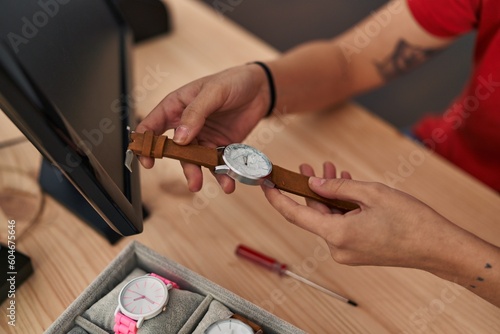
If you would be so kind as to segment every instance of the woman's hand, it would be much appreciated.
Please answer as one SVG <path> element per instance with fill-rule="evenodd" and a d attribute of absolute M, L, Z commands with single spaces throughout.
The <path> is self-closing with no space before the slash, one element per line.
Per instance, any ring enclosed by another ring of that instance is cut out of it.
<path fill-rule="evenodd" d="M 349 201 L 359 205 L 359 209 L 343 214 L 333 211 L 328 207 L 318 202 L 307 200 L 307 206 L 301 205 L 283 194 L 278 190 L 263 187 L 265 194 L 271 205 L 289 221 L 324 238 L 327 242 L 333 258 L 339 263 L 351 265 L 376 265 L 410 267 L 430 270 L 440 266 L 446 253 L 453 252 L 454 241 L 449 237 L 466 232 L 444 218 L 424 203 L 407 194 L 378 183 L 354 181 L 346 171 L 341 174 L 341 178 L 336 178 L 335 166 L 330 163 L 325 163 L 323 178 L 311 177 L 309 183 L 311 190 L 324 197 Z M 304 174 L 310 176 L 314 174 L 311 166 L 303 165 L 300 170 Z"/>
<path fill-rule="evenodd" d="M 242 141 L 264 116 L 270 106 L 270 94 L 266 75 L 260 66 L 252 64 L 232 68 L 216 74 L 199 79 L 184 86 L 166 96 L 154 110 L 137 125 L 136 132 L 151 130 L 157 135 L 163 134 L 166 130 L 175 129 L 173 140 L 178 144 L 185 145 L 193 142 L 211 147 L 223 146 L 228 144 Z M 188 182 L 188 188 L 192 191 L 200 191 L 202 184 L 202 173 L 200 167 L 192 164 L 183 163 L 184 173 Z M 234 181 L 225 175 L 216 175 L 217 179 L 226 193 L 234 191 Z M 141 164 L 148 169 L 154 165 L 154 158 L 140 157 Z"/>

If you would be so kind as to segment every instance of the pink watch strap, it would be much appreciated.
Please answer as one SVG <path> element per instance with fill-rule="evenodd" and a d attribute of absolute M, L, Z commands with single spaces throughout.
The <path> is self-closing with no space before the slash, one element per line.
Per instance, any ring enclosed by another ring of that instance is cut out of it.
<path fill-rule="evenodd" d="M 136 334 L 137 332 L 137 328 L 136 323 L 138 323 L 134 320 L 133 320 L 119 312 L 117 312 L 115 316 L 115 325 L 113 329 L 115 333 L 116 334 Z"/>
<path fill-rule="evenodd" d="M 173 288 L 175 288 L 179 289 L 179 288 L 178 284 L 163 277 L 154 273 L 150 273 L 149 275 L 157 278 L 161 280 L 166 284 L 171 284 Z"/>

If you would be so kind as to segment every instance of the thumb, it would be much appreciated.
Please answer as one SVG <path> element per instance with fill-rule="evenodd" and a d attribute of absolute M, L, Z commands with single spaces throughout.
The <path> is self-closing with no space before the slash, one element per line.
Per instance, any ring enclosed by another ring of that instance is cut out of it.
<path fill-rule="evenodd" d="M 363 182 L 350 179 L 340 178 L 330 179 L 326 179 L 314 177 L 309 177 L 309 185 L 310 189 L 319 195 L 326 198 L 343 200 L 358 203 L 362 202 L 362 196 L 366 190 L 367 185 Z"/>
<path fill-rule="evenodd" d="M 203 127 L 207 118 L 213 113 L 220 109 L 224 102 L 222 99 L 219 100 L 222 94 L 216 94 L 205 89 L 201 91 L 195 99 L 187 106 L 182 114 L 179 126 L 175 130 L 173 138 L 173 141 L 181 145 L 189 144 L 196 137 Z"/>

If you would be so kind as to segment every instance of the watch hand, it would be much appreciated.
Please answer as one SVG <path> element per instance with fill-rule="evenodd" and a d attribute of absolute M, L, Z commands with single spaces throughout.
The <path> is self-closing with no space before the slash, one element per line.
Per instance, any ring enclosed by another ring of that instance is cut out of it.
<path fill-rule="evenodd" d="M 141 296 L 144 296 L 138 292 L 131 290 L 128 291 L 136 294 L 137 294 Z"/>
<path fill-rule="evenodd" d="M 244 157 L 243 155 L 243 160 L 245 165 L 248 165 L 248 157 L 246 154 Z"/>
<path fill-rule="evenodd" d="M 149 302 L 153 304 L 156 304 L 154 301 L 147 297 L 145 295 L 144 298 L 145 299 Z"/>
<path fill-rule="evenodd" d="M 144 298 L 148 299 L 143 295 L 141 295 L 141 296 L 134 299 L 132 300 L 135 301 L 142 299 L 146 299 Z"/>

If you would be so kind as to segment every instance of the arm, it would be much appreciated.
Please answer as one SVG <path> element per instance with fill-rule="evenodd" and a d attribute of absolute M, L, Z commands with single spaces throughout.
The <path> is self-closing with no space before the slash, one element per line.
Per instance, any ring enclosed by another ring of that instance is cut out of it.
<path fill-rule="evenodd" d="M 426 59 L 436 49 L 442 47 L 451 41 L 433 37 L 420 28 L 412 16 L 404 0 L 397 0 L 390 3 L 352 29 L 332 40 L 305 44 L 268 63 L 274 76 L 277 93 L 277 107 L 280 112 L 294 112 L 308 110 L 316 110 L 333 105 L 356 94 L 381 85 L 386 81 L 414 67 Z M 159 135 L 170 129 L 175 129 L 173 140 L 182 146 L 196 140 L 200 144 L 214 147 L 242 141 L 252 130 L 266 113 L 270 103 L 269 88 L 265 73 L 258 65 L 242 65 L 196 80 L 167 95 L 135 129 L 139 132 L 150 130 Z M 182 164 L 190 191 L 199 191 L 202 185 L 202 173 L 198 166 Z M 225 193 L 231 193 L 235 188 L 234 181 L 223 175 L 216 175 Z M 369 31 L 371 27 L 379 27 L 377 34 L 371 33 L 370 40 L 360 45 L 358 34 Z M 147 169 L 154 165 L 153 159 L 141 157 L 141 162 Z M 387 23 L 382 24 L 378 21 L 385 14 Z"/>
<path fill-rule="evenodd" d="M 300 205 L 275 189 L 263 188 L 270 203 L 289 221 L 325 239 L 330 249 L 333 259 L 340 263 L 350 265 L 371 265 L 404 267 L 425 270 L 439 277 L 463 286 L 484 299 L 500 308 L 500 248 L 488 243 L 454 224 L 423 203 L 409 195 L 381 184 L 355 181 L 348 179 L 332 179 L 335 172 L 325 175 L 324 179 L 310 178 L 310 188 L 321 196 L 346 200 L 358 203 L 361 208 L 343 215 L 333 213 L 324 205 L 308 201 L 308 206 Z M 302 172 L 307 175 L 313 174 L 311 169 L 302 167 Z"/>
<path fill-rule="evenodd" d="M 300 46 L 284 54 L 281 58 L 268 63 L 274 76 L 277 90 L 277 108 L 281 111 L 291 112 L 317 110 L 334 105 L 362 92 L 381 86 L 389 80 L 410 70 L 422 63 L 438 50 L 448 45 L 452 40 L 435 37 L 424 30 L 415 20 L 405 0 L 396 0 L 389 3 L 346 32 L 331 40 L 311 42 Z"/>
<path fill-rule="evenodd" d="M 382 85 L 389 80 L 414 68 L 429 58 L 435 51 L 448 45 L 453 39 L 436 38 L 421 28 L 412 15 L 405 0 L 393 0 L 351 29 L 331 40 L 310 42 L 291 50 L 278 59 L 268 62 L 274 78 L 277 92 L 277 108 L 283 112 L 294 112 L 308 110 L 315 110 L 334 105 L 355 95 Z M 270 102 L 269 91 L 265 74 L 258 65 L 243 65 L 192 82 L 169 94 L 138 126 L 137 131 L 153 130 L 158 135 L 169 129 L 176 129 L 174 140 L 179 144 L 186 144 L 196 139 L 215 145 L 222 145 L 244 139 L 266 112 Z M 151 167 L 153 162 L 144 160 L 146 167 Z"/>

